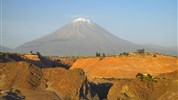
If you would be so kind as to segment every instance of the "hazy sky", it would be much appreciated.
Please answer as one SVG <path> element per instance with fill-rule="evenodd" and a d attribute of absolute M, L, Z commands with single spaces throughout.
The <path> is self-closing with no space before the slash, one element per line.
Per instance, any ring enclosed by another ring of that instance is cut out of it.
<path fill-rule="evenodd" d="M 155 44 L 163 46 L 176 46 L 177 44 L 177 0 L 1 0 L 2 20 L 2 44 L 7 47 L 14 48 L 24 43 L 46 35 L 48 33 L 52 32 L 66 24 L 72 21 L 76 18 L 81 17 L 89 19 L 101 26 L 113 34 L 119 37 L 130 41 L 135 43 L 142 44 Z"/>

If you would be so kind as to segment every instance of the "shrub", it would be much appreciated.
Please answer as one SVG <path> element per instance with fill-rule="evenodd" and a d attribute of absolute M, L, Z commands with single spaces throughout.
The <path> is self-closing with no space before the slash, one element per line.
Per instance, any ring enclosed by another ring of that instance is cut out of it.
<path fill-rule="evenodd" d="M 136 76 L 136 78 L 147 79 L 148 80 L 152 80 L 152 76 L 149 74 L 145 74 L 137 73 Z"/>
<path fill-rule="evenodd" d="M 123 55 L 128 56 L 130 54 L 128 52 L 124 52 L 119 55 Z"/>
<path fill-rule="evenodd" d="M 100 55 L 100 53 L 96 52 L 96 57 L 99 57 Z"/>
<path fill-rule="evenodd" d="M 136 76 L 136 78 L 141 77 L 143 77 L 143 74 L 139 73 L 137 73 Z"/>
<path fill-rule="evenodd" d="M 152 79 L 152 76 L 149 74 L 147 74 L 147 77 L 150 79 Z"/>
<path fill-rule="evenodd" d="M 105 57 L 105 53 L 103 53 L 102 56 Z"/>
<path fill-rule="evenodd" d="M 139 49 L 138 48 L 137 53 L 144 53 L 145 51 L 144 47 L 143 49 Z"/>

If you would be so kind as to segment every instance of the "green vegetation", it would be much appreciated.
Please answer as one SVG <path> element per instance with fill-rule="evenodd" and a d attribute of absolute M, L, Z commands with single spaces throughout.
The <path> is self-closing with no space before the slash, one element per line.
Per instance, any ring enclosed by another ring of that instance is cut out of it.
<path fill-rule="evenodd" d="M 105 53 L 104 54 L 103 52 L 102 57 L 105 57 Z"/>
<path fill-rule="evenodd" d="M 100 57 L 101 55 L 101 53 L 97 52 L 96 53 L 96 57 Z M 102 57 L 105 57 L 106 56 L 105 53 L 102 53 Z"/>
<path fill-rule="evenodd" d="M 100 55 L 100 53 L 96 52 L 96 57 L 99 57 Z"/>
<path fill-rule="evenodd" d="M 34 51 L 30 51 L 30 54 L 34 53 L 32 52 Z"/>
<path fill-rule="evenodd" d="M 145 49 L 144 48 L 142 49 L 138 49 L 137 52 L 138 53 L 142 54 L 145 53 Z"/>
<path fill-rule="evenodd" d="M 127 52 L 122 52 L 124 53 L 120 53 L 120 55 L 128 56 L 130 54 Z"/>
<path fill-rule="evenodd" d="M 35 53 L 39 56 L 42 55 L 38 52 Z"/>
<path fill-rule="evenodd" d="M 143 77 L 143 74 L 139 73 L 137 73 L 136 76 L 136 78 L 141 77 Z"/>
<path fill-rule="evenodd" d="M 145 79 L 152 80 L 152 76 L 149 74 L 145 74 L 137 73 L 136 76 L 136 78 Z"/>

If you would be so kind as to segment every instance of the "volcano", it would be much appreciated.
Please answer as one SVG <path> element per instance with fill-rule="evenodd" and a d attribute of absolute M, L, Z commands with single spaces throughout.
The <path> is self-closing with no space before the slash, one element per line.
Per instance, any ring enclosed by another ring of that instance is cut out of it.
<path fill-rule="evenodd" d="M 143 46 L 135 44 L 131 42 L 127 41 L 115 36 L 100 26 L 90 20 L 82 18 L 78 18 L 64 26 L 51 33 L 50 33 L 45 36 L 35 40 L 31 41 L 20 46 L 16 48 L 19 52 L 28 52 L 30 51 L 39 52 L 43 54 L 49 55 L 68 56 L 91 56 L 96 54 L 96 52 L 104 53 L 108 55 L 122 53 L 120 52 L 125 52 L 134 51 L 138 49 L 143 48 Z"/>

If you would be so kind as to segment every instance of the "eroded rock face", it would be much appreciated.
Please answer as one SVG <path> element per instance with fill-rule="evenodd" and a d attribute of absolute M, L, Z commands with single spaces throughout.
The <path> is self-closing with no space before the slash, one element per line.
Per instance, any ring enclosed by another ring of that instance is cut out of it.
<path fill-rule="evenodd" d="M 37 88 L 40 84 L 42 77 L 42 72 L 40 68 L 36 66 L 35 66 L 32 64 L 22 61 L 20 62 L 7 62 L 5 63 L 1 62 L 0 65 L 1 72 L 0 75 L 1 76 L 0 79 L 1 89 L 11 88 L 13 87 L 20 88 L 18 87 L 22 88 L 26 88 L 33 89 Z"/>
<path fill-rule="evenodd" d="M 61 68 L 50 68 L 46 69 L 43 69 L 44 79 L 45 77 L 46 83 L 46 90 L 55 91 L 62 99 L 67 100 L 69 99 L 74 100 L 78 100 L 82 98 L 87 99 L 85 98 L 90 98 L 89 84 L 88 83 L 86 76 L 84 74 L 83 70 L 79 69 L 68 70 Z"/>
<path fill-rule="evenodd" d="M 40 99 L 47 100 L 53 100 L 51 99 L 60 100 L 64 100 L 69 99 L 73 100 L 86 99 L 91 97 L 90 94 L 90 90 L 88 82 L 84 72 L 82 69 L 79 69 L 67 70 L 63 68 L 46 68 L 42 69 L 34 65 L 24 61 L 19 61 L 21 62 L 1 62 L 0 65 L 0 70 L 1 68 L 0 75 L 0 90 L 6 91 L 12 88 L 18 89 L 26 99 L 33 100 L 42 100 Z"/>

